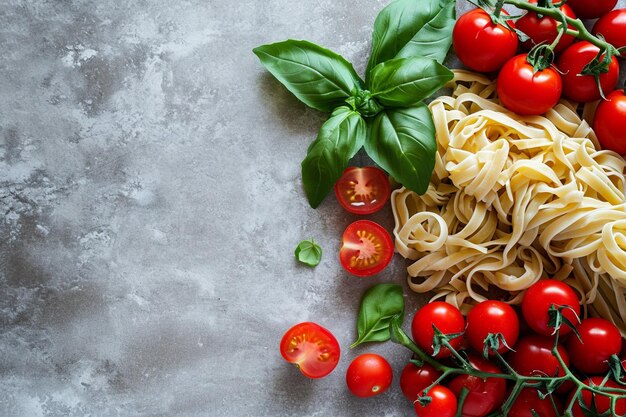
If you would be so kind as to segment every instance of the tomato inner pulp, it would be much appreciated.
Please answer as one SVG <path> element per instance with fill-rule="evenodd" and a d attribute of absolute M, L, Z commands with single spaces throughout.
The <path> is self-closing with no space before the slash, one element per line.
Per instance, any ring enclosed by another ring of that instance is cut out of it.
<path fill-rule="evenodd" d="M 368 268 L 380 261 L 383 243 L 372 233 L 365 230 L 358 230 L 357 235 L 360 240 L 357 242 L 348 242 L 344 243 L 344 247 L 355 251 L 356 252 L 350 259 L 350 266 L 353 268 L 363 269 Z"/>

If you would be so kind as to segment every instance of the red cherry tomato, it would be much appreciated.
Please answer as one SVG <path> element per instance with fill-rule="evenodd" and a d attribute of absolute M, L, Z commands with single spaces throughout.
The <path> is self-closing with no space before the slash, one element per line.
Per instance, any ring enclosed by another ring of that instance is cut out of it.
<path fill-rule="evenodd" d="M 543 335 L 550 335 L 554 332 L 554 328 L 549 327 L 549 310 L 551 305 L 560 306 L 566 306 L 570 307 L 562 311 L 564 317 L 574 324 L 578 322 L 577 316 L 580 314 L 580 306 L 577 296 L 573 289 L 563 282 L 555 280 L 541 280 L 529 287 L 525 294 L 522 303 L 522 313 L 528 325 L 537 333 Z M 568 334 L 571 330 L 567 325 L 560 325 L 560 335 Z"/>
<path fill-rule="evenodd" d="M 304 375 L 310 378 L 320 378 L 326 376 L 334 370 L 339 360 L 340 354 L 340 349 L 338 341 L 331 332 L 315 323 L 309 322 L 304 322 L 296 325 L 289 329 L 284 335 L 280 343 L 280 353 L 287 362 L 296 364 L 296 365 Z"/>
<path fill-rule="evenodd" d="M 465 335 L 471 347 L 478 352 L 483 352 L 484 341 L 489 333 L 494 334 L 498 333 L 502 334 L 506 343 L 509 347 L 513 347 L 517 341 L 519 334 L 519 320 L 515 311 L 510 305 L 500 301 L 491 300 L 482 302 L 474 307 L 467 316 L 467 326 Z M 497 351 L 502 354 L 509 349 L 501 343 Z"/>
<path fill-rule="evenodd" d="M 593 19 L 604 15 L 613 9 L 617 5 L 617 0 L 567 0 L 567 4 L 571 7 L 579 18 L 584 19 Z"/>
<path fill-rule="evenodd" d="M 580 75 L 584 67 L 596 57 L 599 51 L 598 47 L 586 41 L 581 41 L 569 46 L 561 55 L 557 61 L 556 65 L 562 75 L 563 87 L 563 95 L 568 99 L 580 102 L 588 102 L 600 99 L 601 95 L 595 77 L 591 75 Z M 616 58 L 612 57 L 608 72 L 599 75 L 600 85 L 604 94 L 607 94 L 615 88 L 619 78 L 619 65 Z"/>
<path fill-rule="evenodd" d="M 465 328 L 465 319 L 457 308 L 450 304 L 440 301 L 436 301 L 428 304 L 418 310 L 413 319 L 412 324 L 412 335 L 415 342 L 419 347 L 429 354 L 433 354 L 433 343 L 434 333 L 433 324 L 440 331 L 445 334 L 454 334 L 463 332 Z M 449 342 L 454 349 L 458 349 L 463 340 L 462 336 L 458 336 Z M 442 348 L 436 357 L 441 358 L 449 357 L 451 353 L 448 348 Z"/>
<path fill-rule="evenodd" d="M 581 391 L 583 403 L 589 409 L 594 402 L 597 412 L 601 414 L 604 413 L 610 409 L 610 398 L 605 395 L 593 393 L 587 389 Z M 611 380 L 609 380 L 603 384 L 603 377 L 595 376 L 584 381 L 587 386 L 600 386 L 608 388 L 615 388 L 622 389 L 623 387 Z M 615 410 L 617 415 L 624 415 L 626 412 L 626 400 L 622 399 L 616 400 L 616 406 Z M 572 409 L 574 417 L 586 417 L 585 413 L 576 400 Z M 568 403 L 572 399 L 574 392 L 572 392 L 568 399 Z"/>
<path fill-rule="evenodd" d="M 576 337 L 570 337 L 567 343 L 567 348 L 573 365 L 582 372 L 588 374 L 598 374 L 607 372 L 609 369 L 608 360 L 614 354 L 619 355 L 622 347 L 622 338 L 618 329 L 614 324 L 607 320 L 599 318 L 589 318 L 582 321 L 577 327 L 581 340 Z"/>
<path fill-rule="evenodd" d="M 400 383 L 401 389 L 406 398 L 411 401 L 415 401 L 421 392 L 435 381 L 441 376 L 441 372 L 430 365 L 424 364 L 420 367 L 419 367 L 412 363 L 408 363 L 403 369 L 400 378 Z"/>
<path fill-rule="evenodd" d="M 596 111 L 594 122 L 594 130 L 603 149 L 612 150 L 622 155 L 626 155 L 626 129 L 623 128 L 626 126 L 626 95 L 623 90 L 616 90 L 607 96 L 605 100 L 601 101 Z"/>
<path fill-rule="evenodd" d="M 626 9 L 618 9 L 610 12 L 599 19 L 594 26 L 593 31 L 594 34 L 601 34 L 605 39 L 608 42 L 617 48 L 621 48 L 626 47 Z M 625 56 L 623 52 L 621 56 Z"/>
<path fill-rule="evenodd" d="M 485 72 L 491 72 L 500 69 L 505 62 L 516 54 L 518 43 L 517 34 L 505 26 L 499 24 L 495 26 L 488 14 L 481 9 L 475 9 L 464 14 L 457 20 L 453 32 L 453 45 L 458 57 L 465 66 L 476 71 Z M 509 23 L 514 26 L 512 22 Z"/>
<path fill-rule="evenodd" d="M 556 38 L 558 34 L 558 29 L 559 23 L 553 18 L 546 16 L 539 17 L 536 12 L 529 12 L 516 21 L 516 28 L 531 38 L 522 44 L 527 50 L 538 44 L 545 44 L 550 45 Z M 554 51 L 558 53 L 574 42 L 575 36 L 565 34 L 560 39 Z M 566 4 L 559 7 L 562 13 L 575 20 L 576 16 L 571 8 Z M 538 0 L 530 0 L 530 3 L 536 4 Z M 553 0 L 553 4 L 559 2 L 559 0 Z M 571 25 L 568 28 L 573 29 Z"/>
<path fill-rule="evenodd" d="M 557 410 L 556 412 L 549 397 L 542 399 L 539 396 L 537 390 L 533 388 L 524 388 L 514 402 L 508 414 L 508 417 L 558 417 L 562 415 L 563 409 L 561 403 L 557 397 L 553 397 Z M 532 414 L 534 410 L 536 414 Z"/>
<path fill-rule="evenodd" d="M 362 354 L 354 359 L 348 367 L 346 375 L 346 382 L 349 389 L 355 396 L 364 398 L 381 394 L 388 389 L 392 382 L 393 372 L 391 367 L 387 360 L 381 356 L 376 354 Z"/>
<path fill-rule="evenodd" d="M 390 187 L 388 178 L 384 171 L 372 166 L 360 168 L 358 167 L 348 167 L 337 182 L 334 187 L 336 197 L 342 207 L 346 210 L 351 213 L 363 215 L 371 214 L 381 209 L 386 203 L 390 196 Z"/>
<path fill-rule="evenodd" d="M 373 275 L 380 272 L 387 267 L 392 258 L 394 249 L 391 237 L 387 231 L 377 223 L 367 220 L 358 220 L 349 225 L 343 233 L 342 244 L 339 255 L 342 266 L 351 274 L 362 277 Z"/>
<path fill-rule="evenodd" d="M 484 417 L 493 411 L 501 405 L 505 397 L 506 391 L 506 380 L 499 378 L 491 378 L 483 379 L 475 376 L 465 375 L 459 375 L 452 380 L 448 385 L 451 391 L 458 397 L 465 386 L 469 392 L 462 407 L 462 417 Z M 468 358 L 471 365 L 475 368 L 481 371 L 491 373 L 502 373 L 499 368 L 481 357 L 470 354 Z"/>
<path fill-rule="evenodd" d="M 417 400 L 414 404 L 415 412 L 418 417 L 451 417 L 455 416 L 458 404 L 456 396 L 447 388 L 441 385 L 437 385 L 430 389 L 426 395 L 432 398 L 432 401 L 423 407 Z"/>
<path fill-rule="evenodd" d="M 552 68 L 547 68 L 541 71 L 535 72 L 532 66 L 528 63 L 526 54 L 521 54 L 510 59 L 502 68 L 497 79 L 497 91 L 502 104 L 508 109 L 520 115 L 539 115 L 545 113 L 556 105 L 561 96 L 562 88 L 561 76 Z"/>

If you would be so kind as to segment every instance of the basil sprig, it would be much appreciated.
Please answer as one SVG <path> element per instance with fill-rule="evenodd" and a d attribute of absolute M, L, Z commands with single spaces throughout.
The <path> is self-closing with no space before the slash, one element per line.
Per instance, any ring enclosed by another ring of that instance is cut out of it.
<path fill-rule="evenodd" d="M 435 130 L 431 114 L 422 102 L 453 78 L 453 74 L 441 64 L 450 47 L 455 18 L 455 0 L 395 0 L 380 12 L 375 22 L 371 55 L 368 63 L 366 83 L 359 77 L 350 63 L 338 54 L 307 41 L 291 40 L 260 46 L 253 50 L 266 68 L 290 91 L 307 106 L 332 114 L 308 149 L 307 155 L 302 164 L 302 181 L 309 203 L 314 209 L 322 202 L 356 153 L 363 147 L 369 156 L 398 181 L 408 188 L 421 194 L 426 191 L 434 168 L 436 149 Z"/>
<path fill-rule="evenodd" d="M 378 284 L 367 290 L 362 299 L 359 314 L 357 326 L 358 336 L 357 340 L 350 346 L 353 347 L 365 342 L 383 342 L 390 339 L 390 325 L 393 320 L 401 325 L 404 315 L 404 304 L 403 291 L 401 286 L 394 284 Z"/>

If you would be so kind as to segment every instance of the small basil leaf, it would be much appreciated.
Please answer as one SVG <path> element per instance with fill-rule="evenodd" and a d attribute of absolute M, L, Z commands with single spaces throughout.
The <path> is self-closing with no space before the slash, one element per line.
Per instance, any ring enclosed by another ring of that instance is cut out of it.
<path fill-rule="evenodd" d="M 434 59 L 418 57 L 392 59 L 379 64 L 371 70 L 370 88 L 373 96 L 383 105 L 394 107 L 409 107 L 417 104 L 440 89 L 449 81 L 453 79 L 453 73 Z"/>
<path fill-rule="evenodd" d="M 302 163 L 302 178 L 305 191 L 311 207 L 316 208 L 326 196 L 347 167 L 350 159 L 354 156 L 363 145 L 366 135 L 366 128 L 365 123 L 359 113 L 346 106 L 342 106 L 336 109 L 320 130 L 316 140 L 310 144 L 306 157 Z"/>
<path fill-rule="evenodd" d="M 365 144 L 365 150 L 370 157 L 393 177 L 409 189 L 421 194 L 427 190 L 435 163 L 435 156 L 437 149 L 435 134 L 435 129 L 431 114 L 427 106 L 422 103 L 413 107 L 401 109 L 392 109 L 381 112 L 374 118 L 369 120 L 368 127 L 368 137 Z"/>
<path fill-rule="evenodd" d="M 351 64 L 338 54 L 307 41 L 295 40 L 289 40 L 282 42 L 260 46 L 253 50 L 267 70 L 301 101 L 312 108 L 326 112 L 331 112 L 349 97 L 357 93 L 362 87 L 362 82 Z"/>
<path fill-rule="evenodd" d="M 318 245 L 312 240 L 305 240 L 299 243 L 295 250 L 295 257 L 302 263 L 313 267 L 317 266 L 320 262 L 322 254 L 322 248 Z"/>
<path fill-rule="evenodd" d="M 357 324 L 358 336 L 357 340 L 350 346 L 353 347 L 365 342 L 382 342 L 390 339 L 390 324 L 394 321 L 399 325 L 402 323 L 404 311 L 404 304 L 403 291 L 401 286 L 394 284 L 378 284 L 367 290 L 362 300 Z"/>

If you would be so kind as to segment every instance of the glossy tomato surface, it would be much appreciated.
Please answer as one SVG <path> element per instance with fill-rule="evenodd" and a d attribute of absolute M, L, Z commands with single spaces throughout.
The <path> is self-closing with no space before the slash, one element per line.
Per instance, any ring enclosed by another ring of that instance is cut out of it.
<path fill-rule="evenodd" d="M 360 355 L 353 360 L 347 369 L 346 378 L 346 382 L 349 389 L 355 396 L 364 398 L 378 395 L 386 391 L 392 383 L 393 373 L 391 366 L 386 359 L 379 355 L 370 353 Z"/>
<path fill-rule="evenodd" d="M 552 280 L 541 280 L 534 284 L 526 291 L 522 303 L 522 312 L 525 319 L 530 328 L 540 335 L 550 335 L 554 332 L 554 328 L 549 327 L 549 310 L 551 305 L 562 306 L 568 306 L 569 308 L 563 310 L 563 316 L 568 319 L 571 323 L 576 324 L 580 313 L 580 305 L 578 299 L 574 290 L 562 281 Z M 560 335 L 566 335 L 572 331 L 567 325 L 561 325 L 560 330 Z"/>
<path fill-rule="evenodd" d="M 510 59 L 502 68 L 497 79 L 497 93 L 503 105 L 508 109 L 520 115 L 537 115 L 544 114 L 554 106 L 561 97 L 562 87 L 561 77 L 552 67 L 536 72 L 528 62 L 526 54 L 521 54 Z"/>
<path fill-rule="evenodd" d="M 571 7 L 579 18 L 584 19 L 592 19 L 597 18 L 606 14 L 616 6 L 618 0 L 567 0 L 567 4 Z"/>
<path fill-rule="evenodd" d="M 418 402 L 413 403 L 417 417 L 454 417 L 457 409 L 458 404 L 456 396 L 447 388 L 441 385 L 436 385 L 426 394 L 433 399 L 429 404 L 423 406 Z"/>
<path fill-rule="evenodd" d="M 441 372 L 430 365 L 424 364 L 418 367 L 413 363 L 407 363 L 403 369 L 400 378 L 400 386 L 403 393 L 408 400 L 415 401 L 420 393 L 429 386 L 441 376 Z"/>
<path fill-rule="evenodd" d="M 282 338 L 280 344 L 280 353 L 287 362 L 295 364 L 304 375 L 310 378 L 320 378 L 326 376 L 334 370 L 340 358 L 340 349 L 338 341 L 331 332 L 316 323 L 310 322 L 303 322 L 294 326 L 287 331 Z"/>
<path fill-rule="evenodd" d="M 538 394 L 537 390 L 533 388 L 524 388 L 513 404 L 508 414 L 508 417 L 558 417 L 562 415 L 563 408 L 560 401 L 557 397 L 553 397 L 554 402 L 557 410 L 555 411 L 553 404 L 549 397 L 542 399 Z"/>
<path fill-rule="evenodd" d="M 582 399 L 586 407 L 590 408 L 593 402 L 599 414 L 604 413 L 610 409 L 610 398 L 605 395 L 593 393 L 585 388 L 582 392 Z M 615 382 L 610 380 L 604 383 L 603 382 L 603 377 L 595 376 L 584 381 L 586 385 L 599 387 L 623 389 L 623 386 L 621 386 Z M 621 399 L 616 401 L 616 406 L 615 410 L 617 415 L 624 415 L 626 412 L 626 400 Z M 572 409 L 574 417 L 587 417 L 577 401 L 576 401 Z M 568 404 L 573 395 L 573 392 L 568 399 Z"/>
<path fill-rule="evenodd" d="M 626 95 L 623 90 L 616 90 L 607 96 L 605 100 L 601 101 L 596 111 L 594 122 L 594 130 L 603 149 L 612 150 L 622 155 L 626 155 L 626 129 L 623 127 L 626 126 Z"/>
<path fill-rule="evenodd" d="M 465 320 L 458 308 L 450 304 L 438 301 L 427 304 L 418 310 L 413 319 L 411 328 L 412 332 L 412 336 L 417 345 L 429 354 L 433 353 L 434 325 L 440 331 L 445 334 L 454 334 L 463 332 L 465 328 Z M 454 349 L 458 349 L 463 340 L 462 335 L 451 340 L 450 343 Z M 447 357 L 451 354 L 450 350 L 443 347 L 436 357 L 441 358 Z"/>
<path fill-rule="evenodd" d="M 626 9 L 618 9 L 612 11 L 599 19 L 594 26 L 593 31 L 594 34 L 601 34 L 605 39 L 608 42 L 617 48 L 621 48 L 626 47 Z M 623 52 L 621 56 L 625 56 Z"/>
<path fill-rule="evenodd" d="M 518 45 L 518 38 L 516 34 L 504 25 L 495 25 L 488 14 L 481 9 L 475 9 L 464 14 L 457 20 L 453 32 L 453 46 L 458 57 L 465 66 L 473 70 L 481 72 L 492 72 L 500 69 L 505 62 L 515 55 Z"/>
<path fill-rule="evenodd" d="M 503 302 L 495 300 L 488 300 L 480 303 L 472 308 L 467 317 L 467 326 L 465 335 L 471 347 L 479 353 L 483 352 L 484 341 L 488 334 L 501 334 L 509 347 L 513 347 L 517 341 L 519 334 L 519 320 L 516 312 L 511 306 Z M 502 354 L 508 350 L 505 344 L 501 343 L 497 351 Z"/>
<path fill-rule="evenodd" d="M 394 250 L 392 240 L 389 234 L 383 227 L 376 223 L 368 220 L 359 220 L 349 225 L 343 233 L 342 244 L 339 255 L 342 266 L 351 274 L 362 277 L 370 276 L 380 272 L 385 269 L 392 259 Z"/>
<path fill-rule="evenodd" d="M 483 379 L 479 377 L 467 375 L 459 375 L 452 380 L 448 386 L 453 393 L 458 397 L 464 387 L 469 391 L 462 408 L 462 417 L 483 417 L 495 410 L 502 404 L 506 393 L 506 380 L 499 378 L 491 378 Z M 471 365 L 475 368 L 481 371 L 491 373 L 501 373 L 500 368 L 479 356 L 473 355 L 469 355 L 468 359 Z"/>
<path fill-rule="evenodd" d="M 342 207 L 349 212 L 356 214 L 363 215 L 371 214 L 381 209 L 386 203 L 390 196 L 390 187 L 388 178 L 384 171 L 376 167 L 371 166 L 362 168 L 356 167 L 348 167 L 336 183 L 334 189 L 336 197 Z"/>
<path fill-rule="evenodd" d="M 596 57 L 599 52 L 599 48 L 592 44 L 586 41 L 580 41 L 573 44 L 566 49 L 557 60 L 556 65 L 562 75 L 563 87 L 563 95 L 568 99 L 580 102 L 590 102 L 601 98 L 600 90 L 594 76 L 590 75 L 580 75 L 584 67 Z M 612 57 L 608 72 L 599 75 L 599 79 L 602 92 L 606 95 L 614 89 L 619 79 L 619 65 L 616 58 Z"/>
<path fill-rule="evenodd" d="M 529 12 L 516 21 L 516 28 L 531 38 L 522 44 L 526 49 L 530 49 L 534 46 L 540 44 L 545 44 L 550 45 L 556 38 L 558 34 L 558 29 L 559 23 L 553 18 L 546 16 L 540 16 L 533 12 Z M 561 37 L 555 49 L 555 53 L 559 53 L 574 42 L 575 36 L 566 34 Z M 571 18 L 575 19 L 576 15 L 573 11 L 566 3 L 559 7 L 562 13 Z M 530 3 L 536 4 L 538 0 L 530 0 Z M 558 3 L 558 0 L 553 0 L 553 3 Z M 574 28 L 570 25 L 570 29 Z"/>
<path fill-rule="evenodd" d="M 587 374 L 599 374 L 606 373 L 609 369 L 608 361 L 612 355 L 619 355 L 622 348 L 622 337 L 617 327 L 609 321 L 601 318 L 589 318 L 582 321 L 577 327 L 581 340 L 576 337 L 570 337 L 567 343 L 567 349 L 570 355 L 572 364 L 580 371 Z"/>

